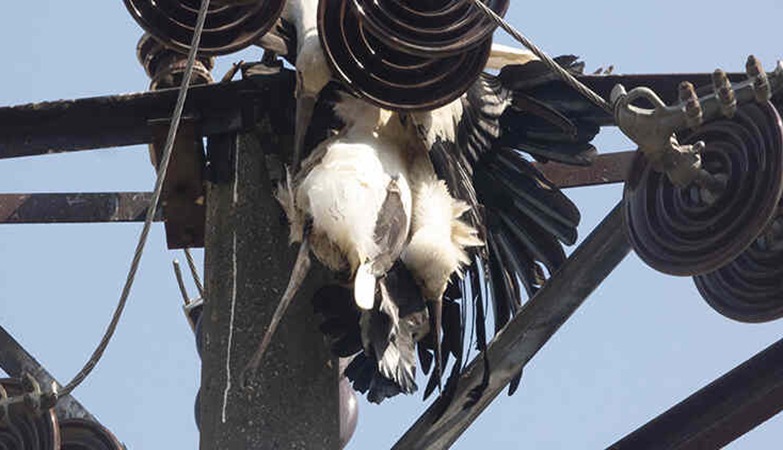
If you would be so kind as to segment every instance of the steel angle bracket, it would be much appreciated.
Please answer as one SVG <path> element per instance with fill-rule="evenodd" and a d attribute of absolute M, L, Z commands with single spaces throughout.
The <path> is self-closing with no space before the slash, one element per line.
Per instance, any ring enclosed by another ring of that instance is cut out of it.
<path fill-rule="evenodd" d="M 192 116 L 183 118 L 179 127 L 166 176 L 164 180 L 160 203 L 163 212 L 168 248 L 173 249 L 180 248 L 203 247 L 204 243 L 206 189 L 204 176 L 206 163 L 203 142 L 197 128 L 198 120 Z M 170 119 L 151 120 L 149 126 L 153 132 L 153 142 L 150 146 L 150 154 L 153 164 L 157 169 L 165 145 L 170 125 Z"/>

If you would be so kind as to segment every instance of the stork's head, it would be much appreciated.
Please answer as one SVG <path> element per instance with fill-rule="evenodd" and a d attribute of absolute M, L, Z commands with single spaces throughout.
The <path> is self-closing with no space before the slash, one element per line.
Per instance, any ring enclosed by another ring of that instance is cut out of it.
<path fill-rule="evenodd" d="M 444 242 L 443 236 L 436 236 L 426 232 L 415 234 L 402 255 L 404 263 L 421 289 L 422 295 L 426 301 L 440 301 L 445 291 L 446 287 L 453 272 L 460 264 L 458 257 L 450 242 Z"/>
<path fill-rule="evenodd" d="M 305 33 L 296 58 L 296 69 L 297 79 L 295 95 L 297 99 L 297 105 L 295 131 L 295 137 L 293 161 L 294 170 L 297 171 L 300 160 L 304 152 L 304 145 L 306 135 L 318 97 L 321 91 L 329 82 L 331 78 L 331 71 L 318 38 L 317 30 L 313 29 Z"/>
<path fill-rule="evenodd" d="M 328 84 L 331 78 L 332 74 L 321 45 L 316 30 L 312 30 L 306 33 L 303 42 L 299 49 L 296 60 L 296 70 L 297 76 L 296 95 L 297 98 L 303 97 L 316 98 L 324 87 Z"/>

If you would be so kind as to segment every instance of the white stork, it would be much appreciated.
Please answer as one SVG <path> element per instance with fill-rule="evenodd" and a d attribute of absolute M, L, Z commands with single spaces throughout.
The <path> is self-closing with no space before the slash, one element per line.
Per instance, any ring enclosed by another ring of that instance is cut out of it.
<path fill-rule="evenodd" d="M 538 157 L 579 163 L 595 151 L 588 143 L 598 128 L 580 125 L 522 91 L 548 83 L 554 77 L 527 52 L 494 45 L 488 68 L 499 69 L 512 62 L 524 72 L 522 83 L 510 87 L 501 76 L 484 75 L 459 99 L 431 112 L 401 113 L 385 110 L 341 91 L 333 108 L 343 125 L 338 134 L 318 144 L 279 190 L 277 196 L 290 222 L 290 240 L 302 244 L 289 286 L 248 368 L 254 372 L 283 313 L 307 271 L 310 251 L 330 270 L 346 273 L 351 286 L 322 290 L 316 297 L 316 306 L 327 318 L 323 329 L 332 338 L 339 356 L 358 355 L 345 371 L 356 387 L 376 403 L 400 392 L 410 393 L 416 389 L 414 355 L 418 341 L 421 363 L 430 366 L 434 350 L 437 369 L 428 386 L 429 393 L 439 382 L 450 352 L 460 363 L 465 325 L 454 301 L 467 295 L 456 284 L 467 268 L 473 294 L 493 300 L 496 329 L 503 325 L 517 309 L 524 288 L 531 295 L 544 280 L 543 266 L 551 272 L 565 259 L 560 242 L 573 243 L 579 216 L 576 207 L 512 148 L 519 147 Z M 332 76 L 318 39 L 316 19 L 317 0 L 290 0 L 282 17 L 296 27 L 297 113 L 294 162 L 295 170 L 315 102 Z M 504 111 L 508 116 L 531 115 L 531 134 L 508 134 L 504 150 L 498 147 Z M 476 322 L 485 320 L 480 311 Z M 445 297 L 448 311 L 442 313 Z M 422 340 L 431 331 L 432 339 Z"/>

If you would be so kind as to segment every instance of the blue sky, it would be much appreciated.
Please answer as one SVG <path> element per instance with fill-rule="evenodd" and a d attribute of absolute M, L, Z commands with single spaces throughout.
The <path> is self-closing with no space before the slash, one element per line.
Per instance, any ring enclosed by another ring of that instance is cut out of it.
<path fill-rule="evenodd" d="M 730 322 L 706 307 L 689 280 L 656 274 L 631 254 L 529 365 L 516 396 L 500 396 L 453 447 L 459 449 L 504 446 L 542 449 L 603 448 L 781 337 L 781 324 L 747 325 Z M 748 8 L 723 7 L 707 0 L 614 2 L 597 0 L 592 2 L 515 2 L 507 18 L 550 54 L 572 53 L 582 56 L 589 70 L 613 64 L 617 73 L 712 71 L 716 66 L 731 71 L 742 70 L 747 53 L 755 53 L 769 69 L 783 52 L 774 33 L 783 14 L 783 2 L 760 0 Z M 123 283 L 140 228 L 139 224 L 0 226 L 0 322 L 62 381 L 67 381 L 89 356 L 107 323 Z M 75 395 L 132 449 L 188 449 L 197 447 L 198 437 L 191 412 L 199 379 L 199 366 L 192 337 L 180 310 L 181 302 L 171 270 L 171 260 L 182 255 L 167 251 L 162 225 L 154 226 L 125 317 L 102 362 Z M 140 31 L 120 1 L 69 2 L 38 0 L 30 2 L 4 2 L 0 7 L 0 47 L 4 56 L 0 84 L 0 105 L 146 90 L 148 82 L 134 55 Z M 0 192 L 147 191 L 153 187 L 153 172 L 144 146 L 0 161 Z M 387 449 L 426 407 L 419 395 L 397 398 L 378 406 L 362 403 L 358 430 L 350 449 Z M 584 237 L 620 198 L 620 186 L 568 190 L 584 214 L 580 234 Z M 778 416 L 730 446 L 735 449 L 777 448 L 783 435 L 783 420 Z M 610 131 L 597 140 L 601 151 L 627 150 L 631 145 Z M 220 77 L 237 55 L 221 58 L 215 72 Z M 247 60 L 260 57 L 260 51 L 248 50 L 240 56 Z"/>

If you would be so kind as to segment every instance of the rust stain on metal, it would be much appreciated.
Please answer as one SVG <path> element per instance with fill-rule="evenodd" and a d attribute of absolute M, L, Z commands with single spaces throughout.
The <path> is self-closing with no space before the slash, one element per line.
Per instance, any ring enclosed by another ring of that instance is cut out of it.
<path fill-rule="evenodd" d="M 161 204 L 166 228 L 167 244 L 170 249 L 200 247 L 204 247 L 204 239 L 206 210 L 204 202 L 206 191 L 204 175 L 206 165 L 203 144 L 196 131 L 195 120 L 184 120 L 181 124 L 174 145 L 169 167 L 163 185 L 161 196 Z M 154 154 L 154 161 L 159 161 L 169 130 L 169 120 L 154 123 L 155 137 L 154 142 L 151 146 L 151 154 Z"/>
<path fill-rule="evenodd" d="M 0 223 L 80 223 L 103 222 L 134 222 L 143 221 L 146 216 L 146 210 L 151 198 L 151 193 L 127 192 L 125 193 L 59 193 L 21 194 L 0 194 Z M 154 220 L 162 220 L 160 212 Z"/>
<path fill-rule="evenodd" d="M 592 165 L 582 167 L 551 162 L 545 163 L 537 163 L 536 168 L 542 172 L 548 179 L 561 188 L 566 188 L 617 183 L 624 183 L 636 151 L 631 151 L 598 155 Z"/>
<path fill-rule="evenodd" d="M 12 195 L 14 194 L 7 194 L 0 199 L 0 223 L 8 222 L 9 220 L 19 208 L 30 196 L 26 194 Z"/>

